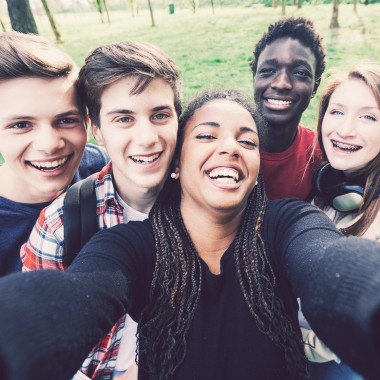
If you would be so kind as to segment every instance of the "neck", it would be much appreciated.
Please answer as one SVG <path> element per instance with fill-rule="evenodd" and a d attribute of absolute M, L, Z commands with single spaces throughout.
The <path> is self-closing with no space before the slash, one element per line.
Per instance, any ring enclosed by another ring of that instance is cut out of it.
<path fill-rule="evenodd" d="M 285 127 L 276 125 L 268 125 L 265 138 L 265 142 L 264 151 L 271 153 L 280 153 L 285 151 L 291 146 L 297 135 L 298 129 L 298 122 Z"/>
<path fill-rule="evenodd" d="M 210 271 L 215 274 L 220 274 L 220 260 L 224 253 L 235 238 L 241 219 L 244 208 L 234 213 L 226 212 L 220 212 L 216 214 L 205 210 L 205 212 L 196 212 L 193 207 L 185 205 L 181 201 L 181 212 L 186 228 L 199 256 L 208 266 Z"/>

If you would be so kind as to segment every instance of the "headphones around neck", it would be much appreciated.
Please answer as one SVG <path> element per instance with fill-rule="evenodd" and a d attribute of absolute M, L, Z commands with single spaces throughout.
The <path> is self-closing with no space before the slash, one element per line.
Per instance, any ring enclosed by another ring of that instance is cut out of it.
<path fill-rule="evenodd" d="M 328 202 L 331 207 L 340 212 L 353 212 L 358 210 L 364 201 L 364 195 L 365 183 L 351 182 L 347 179 L 342 171 L 333 169 L 329 163 L 322 166 L 314 175 L 314 188 L 317 194 Z M 379 184 L 373 198 L 376 198 L 380 196 L 380 186 Z"/>

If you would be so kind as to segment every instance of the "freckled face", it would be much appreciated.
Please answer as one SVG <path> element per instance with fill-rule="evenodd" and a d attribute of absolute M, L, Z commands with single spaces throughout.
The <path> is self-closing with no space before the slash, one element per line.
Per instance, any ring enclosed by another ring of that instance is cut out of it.
<path fill-rule="evenodd" d="M 322 139 L 324 148 L 328 159 L 330 163 L 335 169 L 342 170 L 348 173 L 364 167 L 380 153 L 380 110 L 374 95 L 371 90 L 362 80 L 356 79 L 350 79 L 345 81 L 337 87 L 331 96 L 327 109 L 322 122 Z"/>
<path fill-rule="evenodd" d="M 182 204 L 194 211 L 197 209 L 201 212 L 212 212 L 216 210 L 241 210 L 245 208 L 247 199 L 255 185 L 260 167 L 259 142 L 256 125 L 250 113 L 243 107 L 235 102 L 227 100 L 214 100 L 207 103 L 196 111 L 185 127 L 184 140 L 180 161 L 180 178 L 182 190 Z"/>

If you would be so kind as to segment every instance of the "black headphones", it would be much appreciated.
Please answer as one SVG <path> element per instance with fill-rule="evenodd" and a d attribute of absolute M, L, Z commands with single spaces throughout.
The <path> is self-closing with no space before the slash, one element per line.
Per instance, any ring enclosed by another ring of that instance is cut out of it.
<path fill-rule="evenodd" d="M 363 198 L 365 186 L 365 183 L 361 183 L 349 182 L 342 171 L 333 169 L 329 163 L 322 166 L 314 175 L 314 188 L 317 194 L 328 201 L 329 205 L 339 212 L 353 212 L 359 209 L 364 200 Z M 380 196 L 380 185 L 379 185 L 374 195 L 375 199 Z"/>

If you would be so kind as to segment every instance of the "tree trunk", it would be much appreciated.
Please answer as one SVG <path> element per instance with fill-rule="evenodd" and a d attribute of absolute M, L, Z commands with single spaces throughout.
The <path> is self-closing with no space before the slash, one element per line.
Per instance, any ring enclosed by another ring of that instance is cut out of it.
<path fill-rule="evenodd" d="M 24 33 L 31 33 L 38 34 L 38 30 L 31 10 L 29 0 L 6 0 L 8 7 L 8 13 L 10 18 L 12 29 L 19 32 Z"/>
<path fill-rule="evenodd" d="M 211 0 L 211 3 L 213 15 L 215 15 L 215 9 L 214 4 L 214 0 Z"/>
<path fill-rule="evenodd" d="M 53 15 L 50 10 L 47 0 L 41 0 L 46 13 L 53 31 L 56 39 L 57 44 L 58 43 L 63 43 L 60 32 L 56 23 Z"/>
<path fill-rule="evenodd" d="M 356 14 L 357 12 L 357 0 L 354 0 L 353 3 L 353 10 Z"/>
<path fill-rule="evenodd" d="M 297 8 L 300 9 L 302 8 L 302 0 L 297 0 Z"/>
<path fill-rule="evenodd" d="M 282 0 L 282 8 L 281 12 L 282 16 L 285 16 L 286 12 L 286 0 Z"/>
<path fill-rule="evenodd" d="M 101 0 L 96 0 L 95 3 L 98 11 L 100 15 L 101 21 L 101 23 L 104 23 L 102 8 L 102 5 Z"/>
<path fill-rule="evenodd" d="M 151 26 L 154 27 L 156 26 L 154 18 L 153 10 L 152 5 L 150 0 L 148 0 L 148 7 L 150 12 L 151 18 Z"/>
<path fill-rule="evenodd" d="M 339 28 L 338 16 L 339 0 L 333 0 L 333 9 L 332 16 L 330 24 L 330 29 Z"/>
<path fill-rule="evenodd" d="M 107 0 L 102 0 L 103 5 L 106 13 L 108 24 L 111 24 L 109 13 L 108 8 L 106 1 Z"/>
<path fill-rule="evenodd" d="M 277 8 L 278 2 L 277 4 L 277 0 L 272 0 L 272 6 L 273 8 Z"/>

